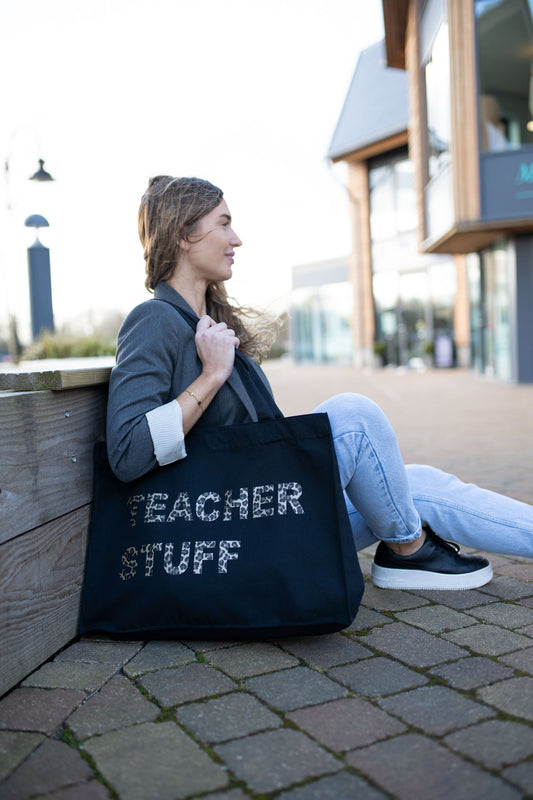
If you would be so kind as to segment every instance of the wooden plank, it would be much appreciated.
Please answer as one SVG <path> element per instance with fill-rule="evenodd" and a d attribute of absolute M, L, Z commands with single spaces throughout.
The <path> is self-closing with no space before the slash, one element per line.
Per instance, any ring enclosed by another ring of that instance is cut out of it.
<path fill-rule="evenodd" d="M 0 374 L 0 391 L 25 391 L 69 389 L 108 383 L 114 360 L 111 356 L 102 358 L 70 359 L 56 359 L 28 362 L 23 362 L 17 365 L 3 365 Z"/>
<path fill-rule="evenodd" d="M 421 75 L 420 62 L 419 20 L 421 11 L 421 0 L 410 0 L 408 13 L 405 55 L 408 78 L 409 112 L 409 155 L 414 167 L 415 188 L 417 209 L 417 237 L 419 246 L 426 237 L 427 226 L 425 200 L 425 187 L 428 181 L 428 148 L 426 119 L 427 115 L 425 85 Z"/>
<path fill-rule="evenodd" d="M 403 69 L 405 69 L 405 48 L 406 32 L 409 4 L 409 0 L 382 0 L 382 10 L 385 34 L 385 38 L 387 61 L 388 66 Z"/>
<path fill-rule="evenodd" d="M 356 163 L 367 160 L 372 157 L 380 154 L 387 153 L 391 150 L 404 146 L 408 143 L 408 131 L 406 130 L 393 135 L 374 143 L 362 147 L 332 160 L 334 164 L 340 161 L 346 161 L 349 163 Z"/>
<path fill-rule="evenodd" d="M 454 187 L 455 221 L 478 220 L 481 214 L 479 159 L 478 105 L 476 68 L 474 4 L 463 0 L 448 0 L 448 15 L 450 34 L 450 76 L 451 90 L 452 146 L 454 176 L 453 181 Z"/>
<path fill-rule="evenodd" d="M 76 636 L 88 529 L 91 505 L 87 505 L 55 521 L 0 545 L 0 645 L 0 696 L 13 687 Z"/>
<path fill-rule="evenodd" d="M 371 356 L 375 330 L 375 315 L 372 291 L 371 236 L 370 227 L 369 180 L 368 163 L 350 163 L 348 170 L 348 184 L 351 201 L 352 221 L 352 233 L 353 249 L 356 253 L 356 261 L 358 268 L 356 274 L 352 275 L 354 288 L 354 339 L 356 363 L 358 363 L 359 354 L 366 355 L 358 365 L 366 364 Z"/>
<path fill-rule="evenodd" d="M 89 502 L 92 498 L 93 454 L 94 442 L 104 435 L 107 392 L 106 385 L 92 388 L 74 389 L 62 392 L 35 392 L 7 394 L 0 396 L 0 429 L 2 433 L 0 452 L 0 543 L 54 519 Z"/>

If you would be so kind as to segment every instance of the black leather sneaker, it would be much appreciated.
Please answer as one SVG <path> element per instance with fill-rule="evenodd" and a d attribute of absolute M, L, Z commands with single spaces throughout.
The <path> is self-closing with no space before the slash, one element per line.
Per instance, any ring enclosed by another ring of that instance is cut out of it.
<path fill-rule="evenodd" d="M 460 554 L 458 545 L 443 540 L 430 529 L 426 528 L 426 539 L 421 547 L 413 555 L 403 556 L 394 553 L 383 541 L 378 544 L 371 573 L 372 582 L 378 587 L 392 589 L 445 590 L 460 590 L 476 588 L 485 584 L 492 579 L 492 567 L 486 559 L 479 556 L 466 556 Z"/>

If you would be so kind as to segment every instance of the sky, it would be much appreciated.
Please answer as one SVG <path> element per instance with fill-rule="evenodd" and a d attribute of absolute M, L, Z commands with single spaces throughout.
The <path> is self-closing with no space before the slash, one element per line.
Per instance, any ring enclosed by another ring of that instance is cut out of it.
<path fill-rule="evenodd" d="M 50 248 L 55 325 L 112 310 L 123 313 L 149 297 L 144 287 L 144 263 L 137 231 L 137 208 L 149 178 L 157 174 L 196 175 L 221 186 L 243 245 L 238 251 L 228 292 L 242 303 L 280 310 L 288 300 L 292 266 L 348 255 L 351 245 L 344 168 L 329 164 L 327 153 L 361 49 L 383 38 L 381 0 L 90 0 L 0 0 L 0 72 L 2 76 L 2 104 L 0 114 L 0 155 L 9 165 L 9 178 L 2 170 L 0 226 L 0 323 L 14 313 L 23 337 L 30 330 L 26 248 L 35 240 L 35 232 L 23 226 L 28 214 L 44 214 L 51 227 L 38 231 L 41 242 Z M 38 167 L 38 157 L 55 179 L 51 184 L 27 180 Z"/>

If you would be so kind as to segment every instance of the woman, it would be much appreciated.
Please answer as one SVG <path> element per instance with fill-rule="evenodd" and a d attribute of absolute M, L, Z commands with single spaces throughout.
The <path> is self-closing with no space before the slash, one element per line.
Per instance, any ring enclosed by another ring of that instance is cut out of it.
<path fill-rule="evenodd" d="M 201 179 L 160 176 L 151 180 L 139 207 L 139 232 L 146 263 L 146 285 L 155 298 L 139 305 L 127 317 L 118 336 L 117 364 L 111 375 L 108 412 L 108 454 L 113 471 L 123 481 L 131 481 L 154 468 L 186 457 L 187 434 L 196 425 L 224 425 L 256 421 L 255 409 L 234 367 L 235 348 L 248 357 L 248 364 L 269 393 L 269 385 L 257 362 L 267 345 L 264 332 L 252 333 L 246 324 L 247 310 L 230 306 L 223 283 L 231 277 L 236 248 L 242 244 L 232 227 L 230 212 L 220 189 Z M 367 398 L 354 394 L 342 394 L 323 403 L 316 411 L 328 413 L 354 537 L 358 550 L 380 539 L 371 573 L 374 584 L 387 588 L 426 589 L 463 589 L 479 587 L 492 579 L 492 569 L 487 559 L 459 554 L 459 548 L 440 537 L 483 550 L 533 557 L 533 506 L 484 490 L 428 466 L 403 465 L 393 430 L 381 410 Z M 195 334 L 173 305 L 198 318 Z"/>

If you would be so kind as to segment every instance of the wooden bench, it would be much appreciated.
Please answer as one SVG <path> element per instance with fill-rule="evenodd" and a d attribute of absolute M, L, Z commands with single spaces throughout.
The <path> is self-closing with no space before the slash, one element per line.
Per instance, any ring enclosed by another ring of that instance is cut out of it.
<path fill-rule="evenodd" d="M 75 361 L 37 362 L 0 372 L 0 697 L 76 636 L 92 495 L 92 455 L 94 442 L 104 435 L 107 388 L 112 361 L 108 359 L 80 359 Z"/>

